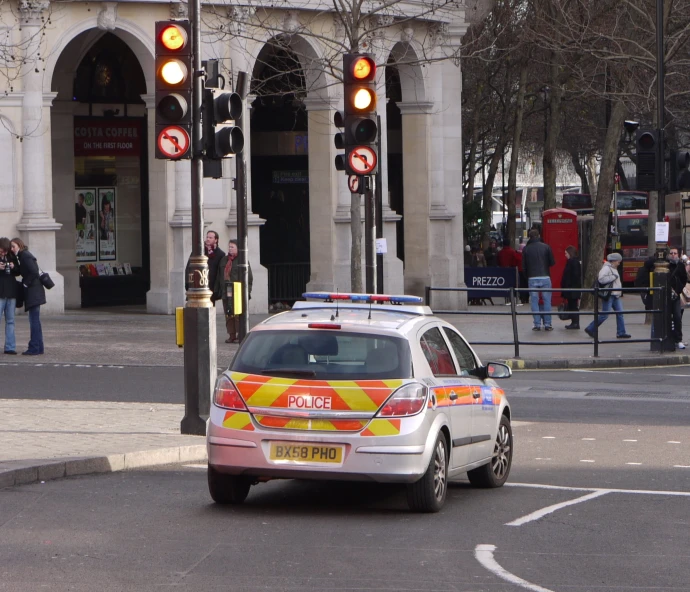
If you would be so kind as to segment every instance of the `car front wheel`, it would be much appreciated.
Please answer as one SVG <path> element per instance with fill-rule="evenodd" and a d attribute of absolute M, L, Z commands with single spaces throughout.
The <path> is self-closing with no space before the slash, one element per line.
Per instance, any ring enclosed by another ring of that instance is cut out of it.
<path fill-rule="evenodd" d="M 513 445 L 512 429 L 508 418 L 503 414 L 500 422 L 492 456 L 490 460 L 487 464 L 472 470 L 468 471 L 467 475 L 471 484 L 476 487 L 487 488 L 494 488 L 503 486 L 508 477 L 512 463 Z"/>
<path fill-rule="evenodd" d="M 209 466 L 208 469 L 208 486 L 210 495 L 214 502 L 221 504 L 239 504 L 243 503 L 248 495 L 251 485 L 250 479 L 246 477 L 224 474 Z"/>
<path fill-rule="evenodd" d="M 410 509 L 419 512 L 437 512 L 444 506 L 447 490 L 447 484 L 448 452 L 446 439 L 443 434 L 438 434 L 431 460 L 427 470 L 420 480 L 407 486 L 407 498 Z"/>

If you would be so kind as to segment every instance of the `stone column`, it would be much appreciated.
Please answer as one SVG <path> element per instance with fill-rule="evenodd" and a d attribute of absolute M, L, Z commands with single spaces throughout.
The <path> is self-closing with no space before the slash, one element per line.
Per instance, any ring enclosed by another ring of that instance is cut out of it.
<path fill-rule="evenodd" d="M 336 287 L 336 277 L 344 275 L 335 266 L 337 249 L 336 232 L 334 217 L 339 201 L 338 195 L 341 183 L 345 183 L 344 174 L 335 170 L 334 162 L 336 151 L 333 140 L 335 129 L 332 123 L 335 110 L 330 102 L 319 97 L 307 97 L 304 102 L 308 112 L 309 199 L 310 231 L 311 276 L 307 286 L 309 291 L 333 291 Z"/>
<path fill-rule="evenodd" d="M 402 114 L 403 170 L 404 199 L 405 267 L 404 285 L 406 294 L 424 296 L 426 286 L 431 285 L 430 256 L 430 217 L 431 189 L 431 130 L 433 102 L 402 102 L 398 104 Z"/>
<path fill-rule="evenodd" d="M 191 205 L 190 180 L 186 180 L 184 170 L 185 164 L 155 159 L 155 98 L 153 94 L 141 95 L 146 104 L 148 128 L 143 132 L 147 134 L 149 190 L 148 194 L 149 212 L 149 244 L 141 247 L 150 251 L 150 288 L 146 295 L 147 303 L 147 313 L 170 314 L 174 311 L 174 302 L 179 303 L 179 293 L 174 293 L 172 271 L 184 271 L 184 266 L 191 251 L 191 237 L 189 241 L 189 248 L 185 251 L 184 241 L 179 242 L 172 249 L 176 231 L 178 240 L 184 236 L 184 202 L 189 204 L 189 215 L 191 227 Z M 171 183 L 183 183 L 177 190 L 170 187 Z M 179 212 L 177 206 L 178 202 L 181 206 Z M 189 163 L 186 167 L 189 175 Z"/>
<path fill-rule="evenodd" d="M 45 12 L 49 6 L 48 0 L 21 0 L 19 4 L 21 31 L 21 44 L 24 51 L 24 62 L 21 77 L 23 91 L 22 114 L 22 180 L 23 214 L 17 228 L 31 251 L 37 258 L 42 270 L 49 272 L 56 285 L 47 296 L 47 304 L 42 308 L 46 313 L 62 313 L 64 309 L 64 279 L 56 270 L 56 231 L 62 227 L 52 218 L 52 205 L 49 201 L 52 185 L 52 172 L 50 150 L 50 107 L 55 93 L 43 93 L 43 63 L 40 59 L 42 51 L 43 28 L 45 21 Z"/>

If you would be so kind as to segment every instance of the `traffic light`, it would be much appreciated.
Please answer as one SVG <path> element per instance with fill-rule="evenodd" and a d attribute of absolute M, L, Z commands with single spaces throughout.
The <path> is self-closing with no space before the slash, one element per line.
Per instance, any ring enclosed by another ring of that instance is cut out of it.
<path fill-rule="evenodd" d="M 233 156 L 242 152 L 244 145 L 244 136 L 241 128 L 236 124 L 242 115 L 243 107 L 243 102 L 239 94 L 234 92 L 206 89 L 204 93 L 203 110 L 203 136 L 206 159 L 219 160 L 227 156 Z"/>
<path fill-rule="evenodd" d="M 655 191 L 659 189 L 662 183 L 659 173 L 659 144 L 660 146 L 658 130 L 638 130 L 636 134 L 637 178 L 637 189 L 645 191 Z"/>
<path fill-rule="evenodd" d="M 155 22 L 155 96 L 156 112 L 155 116 L 156 136 L 156 144 L 155 157 L 159 159 L 188 159 L 192 157 L 191 143 L 193 70 L 192 57 L 191 28 L 188 20 L 169 20 Z"/>
<path fill-rule="evenodd" d="M 690 190 L 690 152 L 682 150 L 670 150 L 670 168 L 669 189 L 671 192 L 682 191 L 686 191 Z"/>
<path fill-rule="evenodd" d="M 346 153 L 337 155 L 335 161 L 336 169 L 345 171 L 350 175 L 370 175 L 376 173 L 378 162 L 378 155 L 376 145 L 378 131 L 376 109 L 377 102 L 376 87 L 376 65 L 372 56 L 367 54 L 344 54 L 343 59 L 344 110 L 336 113 L 334 119 L 335 126 L 343 130 L 335 135 L 334 141 L 337 149 L 344 149 Z"/>

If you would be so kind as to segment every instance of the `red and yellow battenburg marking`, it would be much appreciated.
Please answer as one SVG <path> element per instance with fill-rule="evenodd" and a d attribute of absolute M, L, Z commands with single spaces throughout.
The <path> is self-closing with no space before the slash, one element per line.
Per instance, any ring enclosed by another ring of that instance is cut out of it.
<path fill-rule="evenodd" d="M 226 428 L 248 431 L 254 431 L 255 429 L 252 423 L 250 414 L 246 412 L 242 412 L 226 411 L 222 425 Z"/>
<path fill-rule="evenodd" d="M 390 436 L 397 435 L 400 433 L 401 419 L 373 419 L 369 424 L 366 430 L 362 432 L 361 436 Z"/>
<path fill-rule="evenodd" d="M 472 395 L 473 391 L 481 388 L 477 386 L 461 385 L 455 385 L 453 386 L 447 386 L 435 387 L 431 389 L 436 398 L 437 403 L 437 407 L 446 407 L 460 405 L 472 405 L 477 401 Z M 453 400 L 450 399 L 451 393 L 458 395 L 458 399 Z M 428 409 L 434 407 L 430 399 L 427 405 Z"/>
<path fill-rule="evenodd" d="M 263 376 L 232 372 L 230 377 L 246 403 L 250 407 L 289 408 L 288 399 L 292 395 L 330 398 L 330 411 L 363 411 L 376 412 L 391 393 L 408 381 L 398 379 L 392 380 L 369 380 L 353 381 L 331 380 L 308 380 Z"/>

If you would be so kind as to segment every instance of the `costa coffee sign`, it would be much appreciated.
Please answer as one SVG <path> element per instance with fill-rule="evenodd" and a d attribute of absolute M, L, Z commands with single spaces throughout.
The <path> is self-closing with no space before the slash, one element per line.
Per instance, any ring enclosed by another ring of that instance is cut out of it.
<path fill-rule="evenodd" d="M 139 156 L 141 152 L 141 140 L 143 127 L 141 119 L 119 118 L 108 119 L 96 118 L 74 117 L 74 156 Z"/>

